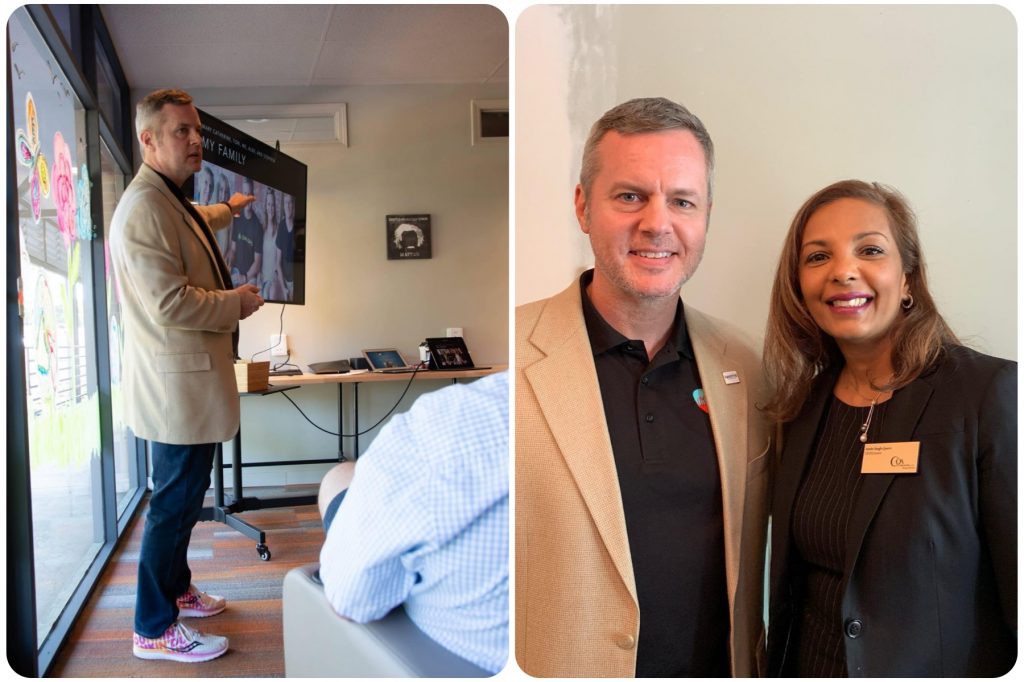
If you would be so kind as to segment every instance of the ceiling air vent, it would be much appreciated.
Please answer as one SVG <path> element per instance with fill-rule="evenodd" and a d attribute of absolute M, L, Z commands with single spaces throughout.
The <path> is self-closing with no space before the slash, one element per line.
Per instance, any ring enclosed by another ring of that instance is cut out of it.
<path fill-rule="evenodd" d="M 509 136 L 509 111 L 508 100 L 472 100 L 471 105 L 471 144 L 507 141 Z"/>
<path fill-rule="evenodd" d="M 347 127 L 347 108 L 345 103 L 325 103 L 319 104 L 264 105 L 205 106 L 200 108 L 244 132 L 272 146 L 279 142 L 283 144 L 340 144 L 348 146 Z"/>

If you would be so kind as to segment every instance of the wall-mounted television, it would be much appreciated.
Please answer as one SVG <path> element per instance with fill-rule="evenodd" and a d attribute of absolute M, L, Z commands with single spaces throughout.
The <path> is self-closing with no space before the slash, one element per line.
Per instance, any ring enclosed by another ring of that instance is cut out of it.
<path fill-rule="evenodd" d="M 201 170 L 182 188 L 187 196 L 191 196 L 194 203 L 204 205 L 225 201 L 235 192 L 255 195 L 256 201 L 235 217 L 231 227 L 215 232 L 217 243 L 231 271 L 233 287 L 248 282 L 257 286 L 266 302 L 305 304 L 305 254 L 307 183 L 307 165 L 198 109 L 202 127 L 203 160 Z"/>

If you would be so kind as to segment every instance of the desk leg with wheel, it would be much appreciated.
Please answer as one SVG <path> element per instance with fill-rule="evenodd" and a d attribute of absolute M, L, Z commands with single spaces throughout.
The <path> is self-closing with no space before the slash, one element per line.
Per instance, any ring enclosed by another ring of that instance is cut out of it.
<path fill-rule="evenodd" d="M 266 537 L 264 532 L 236 517 L 235 513 L 246 510 L 241 495 L 242 487 L 240 457 L 241 439 L 239 430 L 234 439 L 232 458 L 233 487 L 234 497 L 228 505 L 225 501 L 223 471 L 223 444 L 216 444 L 213 468 L 214 502 L 212 507 L 205 507 L 201 510 L 199 520 L 220 522 L 250 538 L 257 541 L 257 552 L 262 560 L 267 561 L 271 556 L 266 544 Z"/>
<path fill-rule="evenodd" d="M 257 542 L 256 549 L 259 556 L 263 561 L 267 561 L 271 558 L 271 554 L 266 544 L 266 537 L 265 532 L 237 517 L 233 514 L 246 510 L 246 506 L 243 497 L 241 454 L 241 431 L 240 427 L 234 438 L 232 457 L 233 498 L 230 505 L 223 507 L 225 511 L 223 519 L 219 519 L 230 527 Z"/>
<path fill-rule="evenodd" d="M 265 500 L 257 498 L 243 498 L 244 488 L 242 478 L 243 466 L 289 466 L 295 464 L 312 464 L 335 463 L 337 459 L 314 459 L 298 461 L 291 460 L 254 462 L 243 465 L 241 431 L 240 426 L 233 440 L 233 451 L 231 459 L 233 499 L 225 500 L 223 444 L 217 444 L 214 454 L 213 482 L 214 486 L 214 502 L 212 507 L 205 507 L 201 510 L 199 520 L 220 522 L 249 538 L 257 541 L 256 549 L 261 560 L 268 561 L 272 556 L 266 544 L 266 533 L 236 516 L 245 511 L 292 506 L 315 505 L 317 501 L 317 495 L 282 497 Z M 272 387 L 260 392 L 243 393 L 239 396 L 258 395 L 268 395 L 288 390 L 289 387 Z"/>

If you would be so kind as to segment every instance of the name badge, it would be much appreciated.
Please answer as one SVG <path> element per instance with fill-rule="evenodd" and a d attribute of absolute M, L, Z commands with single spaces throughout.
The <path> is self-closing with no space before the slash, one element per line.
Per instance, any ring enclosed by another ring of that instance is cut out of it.
<path fill-rule="evenodd" d="M 906 474 L 917 473 L 920 442 L 898 442 L 894 443 L 871 443 L 865 445 L 861 471 L 862 474 Z"/>

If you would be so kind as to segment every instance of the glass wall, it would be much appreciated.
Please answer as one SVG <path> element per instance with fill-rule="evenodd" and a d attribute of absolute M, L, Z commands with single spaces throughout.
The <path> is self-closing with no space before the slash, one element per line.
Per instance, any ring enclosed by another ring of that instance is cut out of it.
<path fill-rule="evenodd" d="M 81 39 L 82 29 L 103 22 L 96 5 L 84 5 L 71 12 L 64 6 L 30 5 L 15 9 L 8 22 L 8 245 L 8 269 L 17 269 L 17 278 L 8 277 L 8 371 L 17 376 L 15 393 L 8 382 L 8 412 L 25 425 L 8 423 L 8 593 L 33 597 L 8 604 L 8 660 L 22 675 L 44 675 L 114 547 L 122 514 L 127 518 L 137 507 L 145 479 L 137 441 L 121 421 L 119 380 L 121 349 L 116 298 L 105 256 L 104 235 L 130 169 L 125 151 L 116 145 L 127 136 L 120 107 L 128 88 L 103 30 Z M 69 54 L 68 45 L 89 45 L 89 58 L 97 58 L 102 69 L 80 69 L 82 55 Z M 85 82 L 81 73 L 103 71 Z"/>
<path fill-rule="evenodd" d="M 102 493 L 99 462 L 100 451 L 98 398 L 95 369 L 88 365 L 86 342 L 96 335 L 84 310 L 84 297 L 93 295 L 82 272 L 91 266 L 90 243 L 94 233 L 89 210 L 90 193 L 85 155 L 85 120 L 83 108 L 35 28 L 16 13 L 9 23 L 12 68 L 20 77 L 12 82 L 16 151 L 19 160 L 17 181 L 24 315 L 25 374 L 28 388 L 29 420 L 28 424 L 35 561 L 38 638 L 44 639 L 104 541 L 102 524 L 96 517 L 96 500 Z"/>
<path fill-rule="evenodd" d="M 122 514 L 139 486 L 139 468 L 137 464 L 135 438 L 123 421 L 123 407 L 121 387 L 121 361 L 124 341 L 121 322 L 120 296 L 110 266 L 109 247 L 104 243 L 107 316 L 110 363 L 110 386 L 115 482 L 118 517 Z M 126 185 L 126 176 L 119 169 L 108 146 L 104 142 L 101 146 L 101 167 L 104 234 L 108 233 L 114 209 Z"/>

